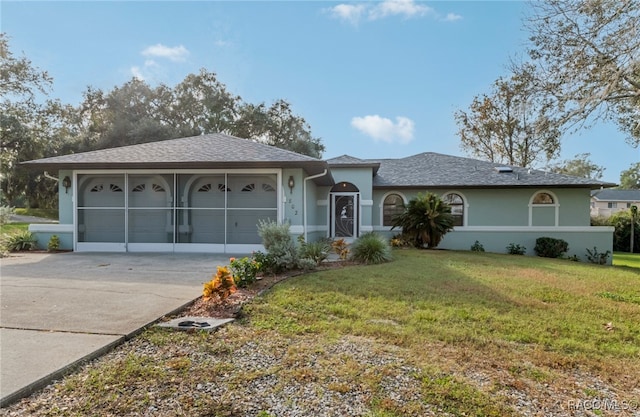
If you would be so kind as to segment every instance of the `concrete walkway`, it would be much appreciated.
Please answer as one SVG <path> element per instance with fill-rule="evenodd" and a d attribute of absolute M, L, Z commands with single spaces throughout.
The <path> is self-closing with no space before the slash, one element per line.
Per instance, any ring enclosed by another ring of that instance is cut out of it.
<path fill-rule="evenodd" d="M 179 309 L 201 295 L 202 283 L 209 280 L 218 265 L 227 265 L 230 255 L 189 254 L 37 253 L 20 253 L 0 260 L 0 406 L 5 406 L 40 389 L 71 370 L 80 363 L 101 355 L 139 332 L 142 328 Z"/>

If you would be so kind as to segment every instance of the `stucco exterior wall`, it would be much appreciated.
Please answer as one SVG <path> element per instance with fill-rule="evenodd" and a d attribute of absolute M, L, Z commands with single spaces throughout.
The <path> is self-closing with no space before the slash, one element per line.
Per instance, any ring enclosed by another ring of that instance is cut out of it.
<path fill-rule="evenodd" d="M 613 251 L 612 227 L 590 227 L 589 204 L 589 189 L 557 189 L 549 190 L 530 188 L 532 189 L 442 189 L 420 190 L 374 190 L 374 230 L 388 237 L 398 234 L 400 230 L 382 226 L 381 208 L 384 197 L 391 192 L 399 194 L 407 201 L 415 197 L 421 192 L 429 191 L 441 196 L 450 192 L 454 192 L 462 196 L 465 204 L 465 226 L 457 227 L 446 235 L 439 246 L 444 249 L 469 250 L 477 239 L 484 247 L 489 252 L 505 253 L 507 246 L 511 243 L 523 245 L 527 248 L 527 255 L 535 255 L 534 250 L 536 238 L 545 236 L 563 239 L 569 243 L 568 257 L 574 255 L 586 262 L 586 248 L 593 249 L 594 245 L 600 252 Z M 550 192 L 556 201 L 551 207 L 531 205 L 532 197 L 539 192 Z"/>
<path fill-rule="evenodd" d="M 292 226 L 291 230 L 297 235 L 302 234 L 303 214 L 303 195 L 302 191 L 303 187 L 303 169 L 286 169 L 282 171 L 282 188 L 284 196 L 283 201 L 284 206 L 283 215 L 283 221 L 288 223 Z M 293 177 L 295 185 L 293 189 L 289 189 L 288 182 L 290 177 Z"/>
<path fill-rule="evenodd" d="M 409 201 L 420 193 L 431 192 L 441 196 L 451 192 L 458 194 L 463 198 L 465 205 L 466 226 L 533 226 L 540 225 L 555 226 L 556 206 L 544 207 L 540 206 L 532 207 L 530 203 L 533 196 L 539 192 L 548 192 L 557 198 L 558 226 L 589 226 L 590 222 L 589 209 L 589 189 L 557 189 L 551 190 L 530 188 L 524 189 L 476 189 L 452 188 L 450 189 L 400 190 L 375 190 L 373 204 L 375 211 L 373 218 L 373 226 L 382 226 L 381 209 L 384 197 L 391 192 L 399 194 Z"/>
<path fill-rule="evenodd" d="M 29 225 L 29 230 L 36 236 L 38 248 L 43 249 L 47 249 L 50 238 L 54 235 L 58 236 L 60 243 L 59 249 L 64 250 L 73 250 L 73 191 L 77 185 L 72 181 L 70 189 L 65 189 L 62 184 L 62 180 L 67 176 L 73 180 L 73 173 L 69 170 L 60 170 L 58 173 L 58 198 L 59 224 L 33 224 Z"/>
<path fill-rule="evenodd" d="M 594 245 L 599 252 L 613 251 L 613 241 L 612 237 L 613 227 L 563 227 L 553 228 L 506 227 L 502 228 L 494 228 L 493 230 L 468 228 L 464 230 L 459 230 L 446 234 L 438 248 L 456 250 L 469 250 L 476 240 L 481 244 L 487 252 L 507 253 L 507 246 L 512 243 L 526 247 L 526 255 L 535 256 L 534 249 L 537 237 L 549 237 L 565 240 L 568 244 L 568 252 L 564 255 L 571 257 L 575 255 L 582 261 L 588 261 L 586 254 L 586 248 L 593 250 Z M 607 258 L 611 265 L 612 257 Z"/>

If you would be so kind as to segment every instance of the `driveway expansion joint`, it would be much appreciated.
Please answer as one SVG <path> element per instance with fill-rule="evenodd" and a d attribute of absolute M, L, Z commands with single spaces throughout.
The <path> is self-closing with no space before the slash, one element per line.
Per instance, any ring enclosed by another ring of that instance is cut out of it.
<path fill-rule="evenodd" d="M 108 336 L 123 337 L 127 334 L 117 333 L 96 332 L 67 330 L 51 329 L 31 328 L 23 327 L 1 326 L 0 325 L 0 329 L 20 330 L 25 331 L 32 331 L 48 333 L 56 333 L 79 334 L 89 335 Z"/>

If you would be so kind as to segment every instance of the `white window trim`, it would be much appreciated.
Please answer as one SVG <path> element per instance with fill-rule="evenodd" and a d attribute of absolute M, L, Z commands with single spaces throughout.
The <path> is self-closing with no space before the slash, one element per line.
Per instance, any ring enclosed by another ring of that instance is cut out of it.
<path fill-rule="evenodd" d="M 441 197 L 444 201 L 445 196 L 449 195 L 450 194 L 456 194 L 460 196 L 462 198 L 463 202 L 463 225 L 461 226 L 457 226 L 458 228 L 463 227 L 467 227 L 468 225 L 468 214 L 469 206 L 467 197 L 461 192 L 457 190 L 450 190 L 445 192 L 444 192 Z M 454 229 L 455 231 L 455 226 Z"/>
<path fill-rule="evenodd" d="M 559 206 L 560 208 L 559 200 L 556 194 L 549 190 L 542 189 L 534 192 L 530 197 L 528 207 L 529 207 L 528 220 L 528 225 L 533 228 L 533 209 L 536 207 L 554 207 L 554 227 L 559 227 Z M 552 204 L 534 204 L 533 201 L 537 195 L 542 193 L 546 193 L 552 196 L 554 203 Z"/>
<path fill-rule="evenodd" d="M 384 202 L 388 196 L 393 194 L 398 195 L 402 198 L 404 204 L 407 205 L 408 201 L 405 195 L 401 192 L 392 190 L 393 191 L 389 191 L 383 195 L 380 201 L 379 208 L 379 226 L 382 227 L 387 227 L 391 228 L 393 226 L 385 226 L 384 223 Z"/>

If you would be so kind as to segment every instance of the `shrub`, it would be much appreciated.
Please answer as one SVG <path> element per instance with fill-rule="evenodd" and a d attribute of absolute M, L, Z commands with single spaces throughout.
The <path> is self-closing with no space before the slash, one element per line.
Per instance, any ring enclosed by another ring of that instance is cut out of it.
<path fill-rule="evenodd" d="M 615 228 L 613 238 L 613 250 L 615 251 L 630 252 L 630 240 L 632 217 L 630 210 L 625 210 L 613 214 L 608 220 L 610 225 Z M 634 226 L 634 253 L 640 253 L 640 216 L 637 216 Z"/>
<path fill-rule="evenodd" d="M 229 296 L 237 291 L 237 289 L 233 277 L 228 268 L 224 267 L 218 266 L 216 275 L 214 276 L 212 280 L 204 284 L 203 291 L 203 299 L 208 300 L 217 296 L 220 301 L 225 301 Z"/>
<path fill-rule="evenodd" d="M 526 247 L 523 246 L 518 244 L 510 243 L 506 248 L 508 254 L 517 255 L 524 255 L 526 252 Z"/>
<path fill-rule="evenodd" d="M 52 235 L 49 240 L 48 244 L 47 249 L 50 252 L 54 252 L 58 250 L 60 246 L 60 240 L 58 236 L 56 235 Z"/>
<path fill-rule="evenodd" d="M 363 234 L 354 241 L 351 247 L 351 258 L 355 261 L 367 264 L 377 264 L 391 261 L 392 259 L 391 247 L 385 238 L 374 232 L 371 232 Z"/>
<path fill-rule="evenodd" d="M 313 259 L 309 258 L 299 258 L 298 261 L 297 267 L 302 270 L 307 271 L 314 270 L 318 265 Z"/>
<path fill-rule="evenodd" d="M 551 258 L 558 258 L 562 256 L 568 249 L 568 243 L 562 239 L 558 239 L 549 237 L 541 237 L 536 240 L 536 244 L 534 250 L 537 256 Z"/>
<path fill-rule="evenodd" d="M 309 259 L 313 260 L 316 266 L 326 259 L 331 249 L 331 245 L 329 241 L 325 239 L 322 239 L 315 242 L 307 243 L 303 241 L 300 250 L 300 259 Z"/>
<path fill-rule="evenodd" d="M 255 261 L 260 265 L 259 269 L 257 273 L 270 274 L 275 274 L 278 269 L 276 261 L 275 256 L 259 251 L 253 253 L 253 257 Z"/>
<path fill-rule="evenodd" d="M 451 207 L 435 194 L 431 193 L 425 194 L 421 194 L 409 201 L 403 212 L 392 219 L 393 223 L 392 229 L 398 227 L 402 228 L 402 234 L 418 248 L 436 248 L 447 232 L 453 230 L 454 224 L 454 220 L 451 214 Z"/>
<path fill-rule="evenodd" d="M 7 236 L 5 242 L 5 246 L 7 250 L 12 252 L 33 250 L 37 248 L 37 241 L 34 235 L 29 231 L 23 231 L 14 233 Z"/>
<path fill-rule="evenodd" d="M 592 263 L 600 265 L 603 265 L 607 263 L 607 260 L 611 252 L 607 250 L 606 252 L 599 252 L 596 247 L 595 248 L 594 246 L 593 251 L 587 248 L 586 251 L 586 256 L 588 260 Z"/>
<path fill-rule="evenodd" d="M 343 260 L 347 259 L 349 255 L 349 252 L 348 245 L 345 240 L 341 238 L 341 239 L 336 240 L 332 243 L 332 247 L 335 253 L 338 254 L 340 259 Z"/>
<path fill-rule="evenodd" d="M 474 252 L 485 252 L 485 250 L 482 244 L 477 240 L 476 240 L 474 244 L 471 246 L 470 250 Z"/>
<path fill-rule="evenodd" d="M 246 257 L 238 259 L 234 258 L 230 258 L 230 269 L 236 285 L 240 287 L 245 287 L 255 282 L 257 273 L 260 271 L 261 267 L 260 263 L 253 259 Z"/>
<path fill-rule="evenodd" d="M 276 222 L 268 220 L 264 221 L 260 220 L 258 224 L 258 232 L 268 253 L 273 257 L 275 269 L 276 273 L 284 270 L 295 269 L 298 265 L 298 254 L 294 243 L 289 233 L 289 224 L 277 224 Z"/>
<path fill-rule="evenodd" d="M 392 247 L 397 248 L 401 248 L 410 246 L 410 244 L 405 238 L 402 234 L 397 234 L 392 237 L 389 242 Z"/>
<path fill-rule="evenodd" d="M 14 214 L 14 209 L 13 207 L 5 206 L 0 206 L 0 225 L 6 224 L 9 220 L 11 215 Z"/>

